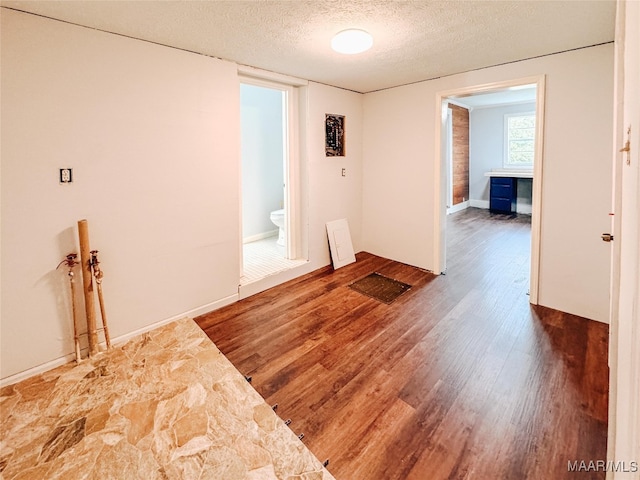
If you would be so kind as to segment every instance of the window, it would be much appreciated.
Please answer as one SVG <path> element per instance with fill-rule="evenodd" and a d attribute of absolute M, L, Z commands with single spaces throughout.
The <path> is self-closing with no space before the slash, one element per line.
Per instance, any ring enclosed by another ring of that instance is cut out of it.
<path fill-rule="evenodd" d="M 534 161 L 535 131 L 535 113 L 529 112 L 530 113 L 509 114 L 505 115 L 505 145 L 504 168 L 532 168 Z"/>

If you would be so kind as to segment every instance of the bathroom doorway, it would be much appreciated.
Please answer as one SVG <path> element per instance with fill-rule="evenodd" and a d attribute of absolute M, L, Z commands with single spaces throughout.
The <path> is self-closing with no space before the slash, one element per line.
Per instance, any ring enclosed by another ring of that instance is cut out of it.
<path fill-rule="evenodd" d="M 242 240 L 240 285 L 246 285 L 291 268 L 307 261 L 298 259 L 295 189 L 296 135 L 297 122 L 295 105 L 297 90 L 293 87 L 256 79 L 242 79 L 240 86 L 241 128 L 241 216 Z"/>

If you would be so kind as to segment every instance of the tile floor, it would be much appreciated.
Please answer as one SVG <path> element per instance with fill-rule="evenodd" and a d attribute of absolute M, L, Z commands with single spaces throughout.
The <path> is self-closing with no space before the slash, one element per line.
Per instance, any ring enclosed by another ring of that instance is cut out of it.
<path fill-rule="evenodd" d="M 198 480 L 229 479 L 286 479 L 331 480 L 331 475 L 191 319 L 186 318 L 134 338 L 126 343 L 78 364 L 71 363 L 0 389 L 0 478 L 8 480 L 65 479 Z"/>
<path fill-rule="evenodd" d="M 289 260 L 285 258 L 285 247 L 277 245 L 277 236 L 243 244 L 243 274 L 240 280 L 240 285 L 245 285 L 256 281 L 271 275 L 305 264 L 308 260 L 304 259 Z"/>

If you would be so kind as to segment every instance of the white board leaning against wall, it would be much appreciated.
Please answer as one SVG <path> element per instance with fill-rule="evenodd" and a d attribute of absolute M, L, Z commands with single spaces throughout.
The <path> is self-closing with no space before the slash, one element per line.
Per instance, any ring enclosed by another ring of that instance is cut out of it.
<path fill-rule="evenodd" d="M 332 262 L 335 270 L 356 261 L 348 224 L 347 219 L 334 220 L 336 221 L 327 222 L 326 226 Z"/>

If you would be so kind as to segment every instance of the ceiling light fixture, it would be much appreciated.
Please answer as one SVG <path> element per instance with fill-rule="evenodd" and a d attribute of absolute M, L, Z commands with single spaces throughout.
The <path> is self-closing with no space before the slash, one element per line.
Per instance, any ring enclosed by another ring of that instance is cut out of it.
<path fill-rule="evenodd" d="M 355 54 L 363 52 L 369 49 L 373 44 L 373 37 L 366 31 L 358 29 L 347 29 L 336 34 L 331 41 L 331 45 L 334 50 L 340 53 L 347 54 Z"/>

